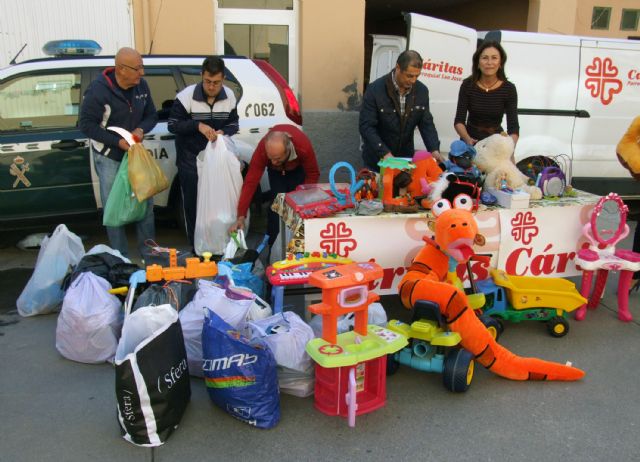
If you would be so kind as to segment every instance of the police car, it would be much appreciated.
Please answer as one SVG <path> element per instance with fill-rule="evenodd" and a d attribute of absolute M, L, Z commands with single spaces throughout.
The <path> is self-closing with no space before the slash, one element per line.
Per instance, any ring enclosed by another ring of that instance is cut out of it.
<path fill-rule="evenodd" d="M 95 56 L 101 49 L 94 41 L 58 41 L 48 43 L 42 50 L 54 57 L 27 61 L 0 69 L 0 221 L 6 222 L 27 219 L 95 212 L 106 200 L 99 195 L 98 180 L 93 167 L 89 141 L 78 129 L 79 110 L 86 87 L 106 68 L 114 65 L 114 56 Z M 225 57 L 226 73 L 224 84 L 234 91 L 238 100 L 239 132 L 233 137 L 242 159 L 248 163 L 257 144 L 272 125 L 286 123 L 301 126 L 302 120 L 298 102 L 282 76 L 266 61 L 233 56 Z M 204 56 L 143 56 L 145 74 L 160 121 L 152 132 L 145 134 L 144 145 L 154 156 L 173 186 L 155 197 L 156 207 L 176 206 L 180 198 L 175 162 L 175 136 L 167 130 L 167 121 L 171 105 L 177 93 L 185 87 L 201 81 L 200 71 Z M 269 188 L 265 176 L 261 184 L 263 192 Z"/>

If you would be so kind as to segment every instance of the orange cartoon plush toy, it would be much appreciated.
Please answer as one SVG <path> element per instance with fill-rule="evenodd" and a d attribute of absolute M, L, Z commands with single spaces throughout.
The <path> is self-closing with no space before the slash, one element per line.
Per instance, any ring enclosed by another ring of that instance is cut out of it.
<path fill-rule="evenodd" d="M 640 115 L 633 120 L 633 121 L 625 134 L 617 145 L 616 152 L 619 160 L 623 166 L 629 170 L 632 175 L 636 180 L 640 180 Z"/>
<path fill-rule="evenodd" d="M 427 151 L 416 151 L 411 161 L 417 166 L 412 172 L 412 180 L 408 190 L 412 197 L 419 200 L 421 206 L 426 209 L 430 208 L 431 203 L 428 197 L 432 190 L 432 184 L 438 180 L 443 171 L 439 166 L 435 158 Z"/>
<path fill-rule="evenodd" d="M 451 201 L 447 199 L 440 199 L 433 204 L 432 210 L 436 220 L 429 223 L 435 234 L 433 238 L 424 238 L 426 245 L 419 251 L 399 285 L 399 292 L 403 305 L 410 310 L 418 300 L 430 300 L 439 304 L 440 311 L 452 331 L 458 332 L 462 338 L 461 345 L 474 355 L 476 361 L 497 375 L 514 380 L 550 380 L 571 381 L 578 380 L 584 376 L 584 371 L 570 366 L 534 358 L 519 357 L 497 343 L 470 307 L 465 292 L 453 284 L 457 265 L 468 261 L 474 255 L 473 244 L 484 245 L 484 237 L 478 233 L 477 222 L 472 214 L 473 200 L 467 194 L 460 194 Z"/>

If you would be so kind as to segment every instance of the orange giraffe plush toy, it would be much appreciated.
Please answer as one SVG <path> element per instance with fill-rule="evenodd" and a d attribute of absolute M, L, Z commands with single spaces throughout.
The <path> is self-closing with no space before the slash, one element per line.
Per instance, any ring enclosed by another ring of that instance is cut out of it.
<path fill-rule="evenodd" d="M 438 302 L 441 313 L 452 331 L 458 332 L 462 338 L 461 345 L 474 355 L 476 361 L 497 375 L 514 380 L 548 380 L 573 381 L 581 379 L 584 375 L 584 371 L 570 366 L 534 358 L 519 357 L 497 343 L 470 307 L 465 292 L 452 284 L 456 266 L 469 260 L 474 254 L 472 245 L 484 245 L 484 237 L 478 233 L 477 223 L 471 212 L 473 205 L 471 197 L 465 194 L 460 194 L 453 199 L 452 203 L 447 199 L 441 199 L 433 204 L 432 211 L 435 217 L 435 222 L 430 222 L 430 227 L 435 234 L 433 238 L 424 238 L 426 245 L 419 251 L 399 285 L 399 292 L 403 305 L 411 310 L 416 301 L 422 299 Z"/>

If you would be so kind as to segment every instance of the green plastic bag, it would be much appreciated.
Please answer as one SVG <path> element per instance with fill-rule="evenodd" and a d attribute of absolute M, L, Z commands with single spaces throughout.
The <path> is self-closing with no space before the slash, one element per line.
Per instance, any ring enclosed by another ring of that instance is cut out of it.
<path fill-rule="evenodd" d="M 128 177 L 128 157 L 126 153 L 122 160 L 104 209 L 103 216 L 103 225 L 115 227 L 139 221 L 146 215 L 147 209 L 147 201 L 139 202 L 133 192 Z"/>

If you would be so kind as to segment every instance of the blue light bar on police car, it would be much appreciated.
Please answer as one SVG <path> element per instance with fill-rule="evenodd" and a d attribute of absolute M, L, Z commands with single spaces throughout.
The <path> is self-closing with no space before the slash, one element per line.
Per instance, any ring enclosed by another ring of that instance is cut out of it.
<path fill-rule="evenodd" d="M 56 40 L 47 42 L 43 47 L 43 52 L 49 56 L 90 56 L 97 55 L 102 49 L 100 45 L 94 40 Z"/>

